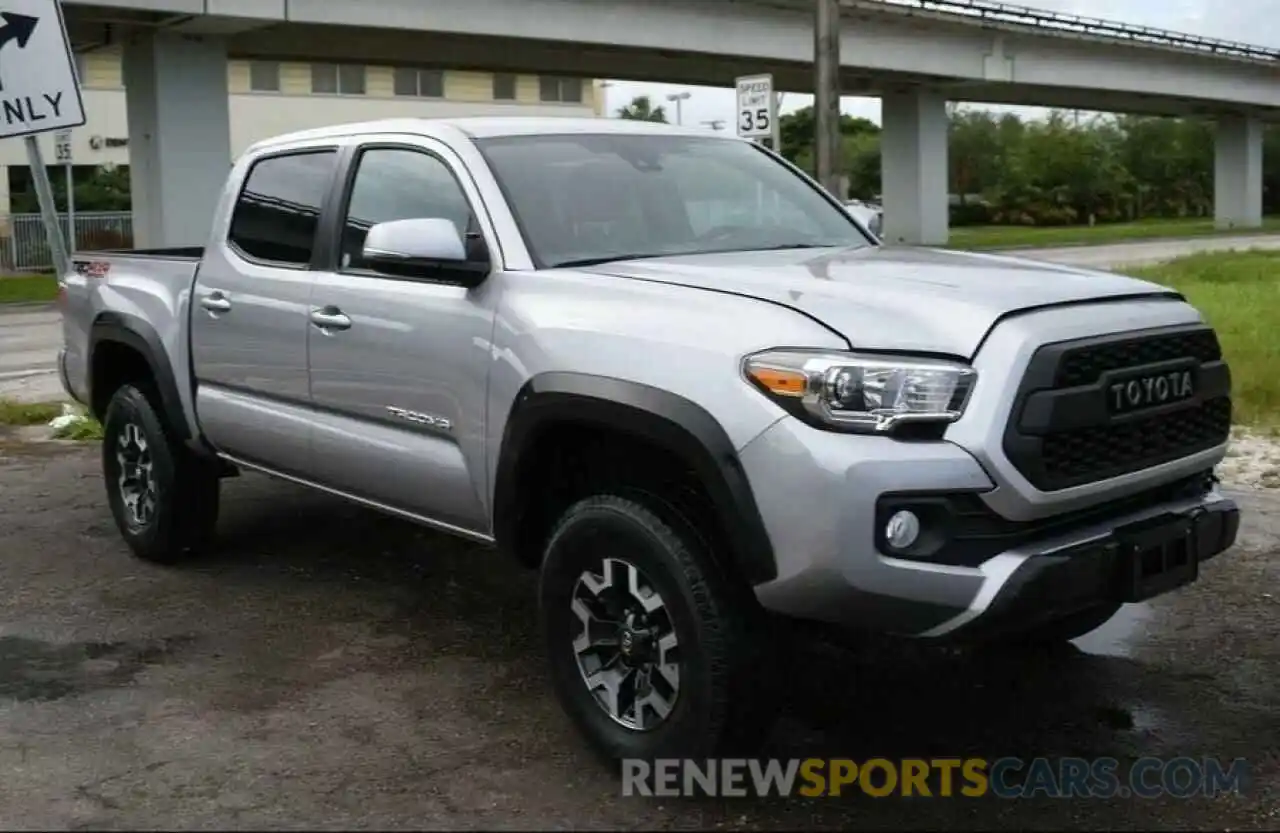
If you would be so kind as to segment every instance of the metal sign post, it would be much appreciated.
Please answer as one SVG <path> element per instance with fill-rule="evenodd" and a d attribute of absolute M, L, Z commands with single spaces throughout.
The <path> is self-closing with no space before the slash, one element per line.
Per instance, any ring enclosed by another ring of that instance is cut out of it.
<path fill-rule="evenodd" d="M 55 133 L 56 160 L 64 166 L 67 217 L 66 234 L 68 254 L 74 254 L 77 244 L 75 217 L 74 173 L 72 145 L 72 132 L 69 128 Z"/>
<path fill-rule="evenodd" d="M 0 121 L 0 139 L 24 136 L 27 155 L 55 268 L 61 273 L 70 269 L 69 254 L 57 216 L 52 187 L 37 138 L 38 134 L 83 126 L 86 121 L 74 57 L 58 0 L 4 0 L 0 23 L 0 54 L 7 58 L 0 79 L 0 102 L 3 106 L 3 117 Z M 15 51 L 22 53 L 16 57 L 7 54 Z"/>
<path fill-rule="evenodd" d="M 35 135 L 28 135 L 25 140 L 28 162 L 37 194 L 41 214 L 54 264 L 59 273 L 67 273 L 71 267 L 70 257 L 58 219 L 55 198 L 38 140 Z"/>

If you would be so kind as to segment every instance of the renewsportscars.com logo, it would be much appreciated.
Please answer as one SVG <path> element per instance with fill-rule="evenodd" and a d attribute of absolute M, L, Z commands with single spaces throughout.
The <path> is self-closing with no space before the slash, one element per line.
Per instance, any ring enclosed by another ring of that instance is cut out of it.
<path fill-rule="evenodd" d="M 651 762 L 632 759 L 622 761 L 622 795 L 627 796 L 761 797 L 766 796 L 835 797 L 856 793 L 876 798 L 899 797 L 1102 798 L 1140 798 L 1242 795 L 1247 789 L 1249 766 L 1243 758 L 1225 764 L 1214 758 L 1141 758 L 1125 766 L 1115 758 L 1004 758 L 990 760 L 981 758 L 870 759 L 860 763 L 851 759 L 719 759 L 707 760 L 661 759 Z"/>

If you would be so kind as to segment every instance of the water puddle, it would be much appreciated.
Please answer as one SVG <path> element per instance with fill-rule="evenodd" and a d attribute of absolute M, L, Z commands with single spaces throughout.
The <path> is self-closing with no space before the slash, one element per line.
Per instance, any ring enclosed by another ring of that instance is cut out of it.
<path fill-rule="evenodd" d="M 168 661 L 175 650 L 192 642 L 192 637 L 177 637 L 153 643 L 85 643 L 55 644 L 17 636 L 0 636 L 0 700 L 33 701 L 50 701 L 78 695 L 97 689 L 127 684 L 145 667 Z"/>
<path fill-rule="evenodd" d="M 1119 657 L 1128 657 L 1132 655 L 1143 625 L 1153 617 L 1152 607 L 1144 603 L 1125 605 L 1109 620 L 1093 631 L 1072 641 L 1074 645 L 1083 652 L 1093 655 Z"/>

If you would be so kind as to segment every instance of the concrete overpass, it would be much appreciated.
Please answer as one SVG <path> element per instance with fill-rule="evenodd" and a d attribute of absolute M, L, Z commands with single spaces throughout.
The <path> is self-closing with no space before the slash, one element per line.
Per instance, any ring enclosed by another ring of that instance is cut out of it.
<path fill-rule="evenodd" d="M 69 27 L 77 50 L 118 41 L 124 43 L 131 154 L 139 246 L 201 244 L 229 159 L 225 60 L 229 57 L 389 63 L 730 86 L 737 75 L 771 70 L 780 89 L 805 93 L 813 90 L 813 0 L 417 0 L 99 0 L 91 4 L 63 0 Z M 842 92 L 883 97 L 886 238 L 909 243 L 942 243 L 947 239 L 947 100 L 959 100 L 1216 118 L 1215 214 L 1222 228 L 1261 226 L 1262 122 L 1280 119 L 1280 51 L 1061 15 L 1051 15 L 979 0 L 842 0 Z"/>

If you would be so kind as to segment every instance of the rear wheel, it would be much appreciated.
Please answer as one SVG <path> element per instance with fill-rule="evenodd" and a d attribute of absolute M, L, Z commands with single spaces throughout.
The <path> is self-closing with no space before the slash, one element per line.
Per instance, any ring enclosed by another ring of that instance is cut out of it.
<path fill-rule="evenodd" d="M 718 571 L 697 535 L 637 500 L 601 494 L 579 501 L 565 512 L 546 546 L 539 587 L 540 617 L 554 688 L 565 711 L 593 746 L 607 758 L 711 757 L 732 749 L 746 751 L 765 737 L 776 717 L 765 658 L 770 641 L 754 628 L 755 613 Z"/>
<path fill-rule="evenodd" d="M 219 475 L 212 465 L 200 459 L 175 438 L 157 406 L 159 396 L 147 385 L 127 384 L 116 391 L 109 402 L 103 420 L 102 464 L 109 505 L 118 529 L 137 557 L 149 562 L 173 564 L 193 554 L 212 537 L 219 510 Z"/>

